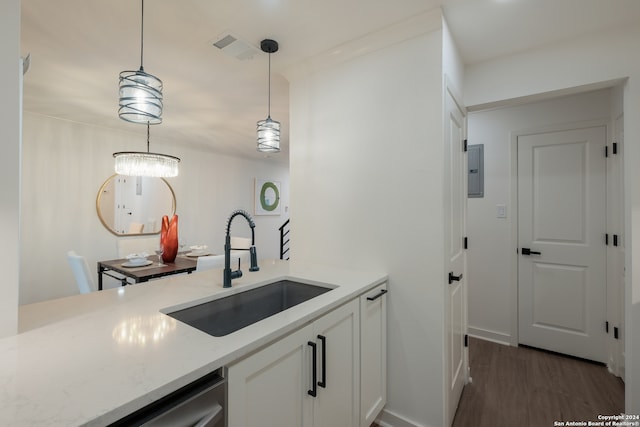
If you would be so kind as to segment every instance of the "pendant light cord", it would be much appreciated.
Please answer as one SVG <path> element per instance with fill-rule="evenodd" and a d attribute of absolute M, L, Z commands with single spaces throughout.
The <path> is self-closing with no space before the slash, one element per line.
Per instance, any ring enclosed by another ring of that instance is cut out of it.
<path fill-rule="evenodd" d="M 143 68 L 143 58 L 144 40 L 143 36 L 144 32 L 144 0 L 141 0 L 141 47 L 140 52 L 141 50 L 140 58 L 141 56 L 140 63 L 141 61 L 140 69 L 141 71 L 145 70 Z"/>
<path fill-rule="evenodd" d="M 270 119 L 270 101 L 271 81 L 271 52 L 269 52 L 268 58 L 268 116 Z"/>
<path fill-rule="evenodd" d="M 144 39 L 143 37 L 144 33 L 144 0 L 141 0 L 141 61 L 140 70 L 143 71 L 143 59 Z M 151 152 L 150 151 L 150 123 L 151 122 L 147 121 L 147 153 Z"/>

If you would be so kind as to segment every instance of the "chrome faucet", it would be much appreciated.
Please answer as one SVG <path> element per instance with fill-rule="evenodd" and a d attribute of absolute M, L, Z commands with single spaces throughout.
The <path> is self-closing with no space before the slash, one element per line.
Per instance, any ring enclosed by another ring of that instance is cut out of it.
<path fill-rule="evenodd" d="M 230 216 L 227 223 L 224 249 L 225 251 L 225 265 L 223 275 L 223 287 L 228 288 L 232 286 L 231 283 L 232 279 L 242 277 L 242 272 L 240 268 L 240 259 L 238 262 L 238 270 L 232 271 L 230 264 L 230 253 L 231 249 L 230 236 L 230 230 L 231 224 L 234 218 L 239 215 L 244 217 L 248 222 L 251 229 L 251 233 L 250 260 L 251 265 L 249 269 L 250 272 L 259 271 L 259 267 L 257 264 L 257 256 L 255 244 L 255 236 L 254 232 L 255 224 L 250 215 L 245 210 L 235 210 Z"/>

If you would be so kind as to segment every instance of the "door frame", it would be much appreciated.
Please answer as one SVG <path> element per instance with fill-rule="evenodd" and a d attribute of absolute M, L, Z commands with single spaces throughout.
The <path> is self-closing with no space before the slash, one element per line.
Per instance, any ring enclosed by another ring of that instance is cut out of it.
<path fill-rule="evenodd" d="M 509 156 L 510 160 L 510 180 L 509 184 L 510 190 L 510 197 L 508 211 L 513 212 L 510 233 L 511 258 L 509 262 L 510 268 L 510 281 L 512 285 L 510 300 L 511 335 L 509 345 L 518 347 L 519 342 L 519 328 L 518 319 L 519 313 L 518 294 L 519 290 L 518 275 L 518 228 L 519 224 L 518 201 L 518 148 L 517 143 L 520 136 L 549 132 L 558 132 L 597 126 L 604 126 L 606 130 L 606 137 L 605 146 L 609 145 L 612 130 L 611 119 L 607 118 L 574 122 L 569 122 L 553 125 L 528 128 L 510 132 Z M 607 280 L 605 284 L 607 290 L 611 285 Z M 607 263 L 604 269 L 608 270 L 610 267 Z M 609 317 L 608 311 L 605 316 Z M 609 211 L 605 214 L 609 216 Z"/>
<path fill-rule="evenodd" d="M 626 249 L 627 245 L 625 232 L 626 228 L 625 220 L 626 214 L 624 207 L 625 202 L 624 155 L 625 151 L 624 136 L 624 111 L 617 111 L 612 117 L 611 142 L 617 142 L 617 153 L 611 155 L 607 164 L 607 181 L 607 190 L 612 189 L 608 197 L 608 206 L 607 215 L 611 215 L 607 220 L 608 232 L 619 234 L 621 244 L 617 246 L 607 246 L 607 266 L 612 268 L 608 273 L 608 280 L 611 280 L 611 288 L 607 288 L 608 309 L 607 314 L 611 316 L 607 319 L 613 327 L 620 326 L 618 339 L 609 337 L 609 368 L 611 372 L 625 380 L 625 374 L 626 365 L 625 354 L 627 327 L 625 313 L 627 309 L 625 305 L 626 279 Z"/>

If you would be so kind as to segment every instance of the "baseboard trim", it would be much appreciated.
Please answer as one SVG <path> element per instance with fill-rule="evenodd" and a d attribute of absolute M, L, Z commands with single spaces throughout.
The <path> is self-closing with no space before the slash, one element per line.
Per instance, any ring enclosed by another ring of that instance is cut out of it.
<path fill-rule="evenodd" d="M 500 344 L 507 345 L 507 346 L 511 345 L 511 335 L 480 328 L 477 328 L 469 326 L 468 329 L 468 334 L 469 336 L 493 342 Z"/>
<path fill-rule="evenodd" d="M 417 422 L 408 419 L 396 413 L 385 408 L 382 411 L 378 417 L 375 421 L 380 427 L 431 427 L 426 425 L 417 423 Z"/>

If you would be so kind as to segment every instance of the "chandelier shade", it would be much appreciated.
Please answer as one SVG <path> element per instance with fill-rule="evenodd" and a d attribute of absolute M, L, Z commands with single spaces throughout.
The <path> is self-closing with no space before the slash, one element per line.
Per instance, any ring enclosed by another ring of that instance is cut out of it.
<path fill-rule="evenodd" d="M 162 91 L 163 87 L 161 80 L 154 76 L 145 72 L 141 69 L 137 71 L 121 71 L 119 81 L 119 108 L 118 113 L 120 118 L 129 122 L 141 124 L 145 123 L 158 124 L 162 122 L 163 97 Z"/>
<path fill-rule="evenodd" d="M 179 173 L 179 166 L 180 158 L 174 156 L 158 153 L 154 153 L 149 151 L 150 141 L 149 123 L 147 123 L 147 152 L 124 151 L 114 153 L 115 163 L 115 172 L 120 175 L 135 176 L 160 177 L 176 177 Z"/>
<path fill-rule="evenodd" d="M 113 154 L 115 161 L 115 172 L 120 175 L 135 176 L 160 177 L 173 177 L 178 176 L 179 172 L 178 164 L 181 160 L 176 157 L 163 154 L 147 152 L 118 152 Z"/>
<path fill-rule="evenodd" d="M 138 71 L 121 71 L 119 78 L 119 108 L 118 113 L 120 118 L 129 122 L 141 124 L 158 124 L 162 122 L 163 99 L 162 91 L 163 87 L 162 81 L 156 77 L 144 71 L 143 63 L 144 41 L 144 0 L 141 1 L 140 67 Z"/>
<path fill-rule="evenodd" d="M 280 122 L 272 120 L 270 114 L 271 62 L 271 53 L 277 52 L 279 47 L 276 41 L 268 39 L 264 39 L 261 43 L 261 47 L 262 51 L 269 54 L 268 83 L 268 114 L 266 119 L 257 122 L 257 150 L 260 152 L 272 153 L 280 151 Z"/>

